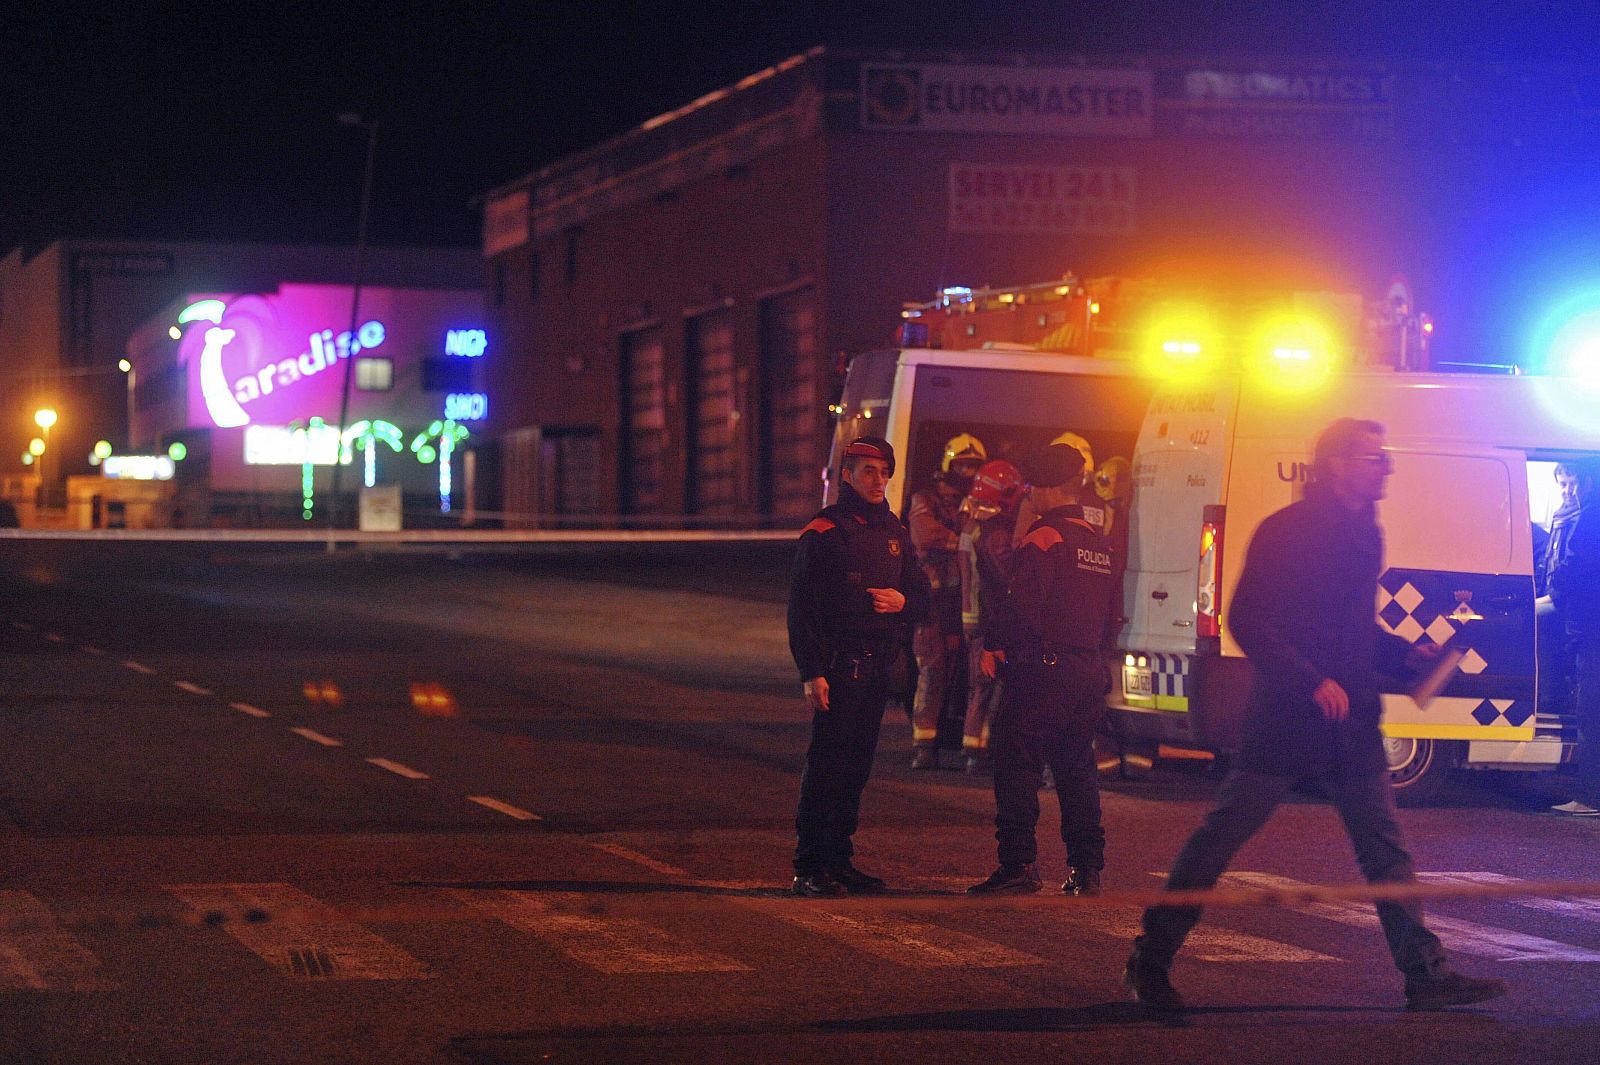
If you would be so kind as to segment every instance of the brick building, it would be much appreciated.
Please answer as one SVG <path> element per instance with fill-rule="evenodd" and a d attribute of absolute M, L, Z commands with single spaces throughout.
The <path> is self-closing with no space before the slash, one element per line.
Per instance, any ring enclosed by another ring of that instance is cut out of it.
<path fill-rule="evenodd" d="M 930 299 L 941 286 L 1017 283 L 1064 276 L 1165 276 L 1218 281 L 1264 279 L 1291 287 L 1377 294 L 1402 274 L 1426 297 L 1469 286 L 1442 263 L 1483 203 L 1508 183 L 1536 183 L 1595 144 L 1587 79 L 1563 70 L 1412 71 L 1352 63 L 1130 57 L 1101 58 L 868 55 L 814 49 L 491 192 L 484 201 L 489 323 L 504 356 L 489 370 L 498 506 L 515 515 L 704 522 L 792 521 L 814 509 L 842 354 L 888 345 L 903 301 Z"/>

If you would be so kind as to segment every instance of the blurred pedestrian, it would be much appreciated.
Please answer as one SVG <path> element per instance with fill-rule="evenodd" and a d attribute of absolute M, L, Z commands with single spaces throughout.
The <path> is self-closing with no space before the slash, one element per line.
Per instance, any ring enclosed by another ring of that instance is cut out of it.
<path fill-rule="evenodd" d="M 882 893 L 886 882 L 854 867 L 852 838 L 858 823 L 861 797 L 871 771 L 887 697 L 892 661 L 905 636 L 904 628 L 927 613 L 930 589 L 911 551 L 907 529 L 888 507 L 884 492 L 896 466 L 893 448 L 882 438 L 862 437 L 845 447 L 839 502 L 823 509 L 801 533 L 791 585 L 788 612 L 789 642 L 812 717 L 810 743 L 802 776 L 796 822 L 793 892 L 804 897 Z"/>
<path fill-rule="evenodd" d="M 1104 716 L 1109 679 L 1103 648 L 1114 568 L 1110 547 L 1099 526 L 1084 519 L 1082 501 L 1089 490 L 1083 454 L 1072 445 L 1057 443 L 1025 459 L 1021 471 L 1040 516 L 1016 547 L 1009 591 L 987 640 L 980 669 L 991 677 L 1004 667 L 1004 683 L 993 736 L 994 782 L 999 866 L 987 879 L 967 889 L 973 895 L 1038 892 L 1036 828 L 1040 810 L 1038 794 L 1045 766 L 1051 769 L 1061 810 L 1061 832 L 1070 873 L 1061 890 L 1074 896 L 1100 893 L 1105 837 L 1101 818 L 1094 736 Z"/>
<path fill-rule="evenodd" d="M 1399 676 L 1425 668 L 1437 645 L 1413 646 L 1378 627 L 1374 594 L 1382 568 L 1383 540 L 1375 515 L 1393 465 L 1380 423 L 1347 418 L 1329 424 L 1317 439 L 1305 498 L 1265 518 L 1251 541 L 1227 617 L 1232 635 L 1251 661 L 1254 673 L 1238 760 L 1213 810 L 1179 853 L 1167 882 L 1168 891 L 1210 889 L 1238 850 L 1258 831 L 1300 778 L 1315 778 L 1326 784 L 1352 843 L 1363 875 L 1373 884 L 1410 883 L 1416 876 L 1398 824 L 1379 726 L 1381 707 L 1376 675 Z M 1404 975 L 1407 1006 L 1421 1010 L 1476 1003 L 1505 993 L 1499 980 L 1471 978 L 1448 969 L 1438 938 L 1425 926 L 1419 901 L 1379 901 L 1377 912 L 1394 962 Z M 1201 914 L 1199 906 L 1165 906 L 1148 908 L 1123 976 L 1137 1000 L 1162 1011 L 1182 1010 L 1185 1003 L 1168 978 L 1174 957 Z"/>

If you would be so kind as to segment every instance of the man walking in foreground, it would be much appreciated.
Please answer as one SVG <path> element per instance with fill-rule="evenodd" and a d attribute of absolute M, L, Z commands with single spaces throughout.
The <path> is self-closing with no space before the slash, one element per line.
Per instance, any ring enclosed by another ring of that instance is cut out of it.
<path fill-rule="evenodd" d="M 1231 632 L 1255 668 L 1237 767 L 1223 786 L 1217 806 L 1180 852 L 1171 871 L 1167 890 L 1210 889 L 1239 848 L 1255 834 L 1300 778 L 1318 777 L 1329 789 L 1368 883 L 1410 883 L 1416 875 L 1397 823 L 1379 727 L 1381 704 L 1375 673 L 1395 676 L 1423 668 L 1438 648 L 1410 647 L 1402 638 L 1381 631 L 1375 617 L 1376 584 L 1382 570 L 1383 543 L 1375 512 L 1392 467 L 1380 423 L 1342 418 L 1328 426 L 1317 439 L 1306 497 L 1266 518 L 1252 539 L 1227 619 Z M 1484 1001 L 1505 993 L 1503 981 L 1468 977 L 1448 969 L 1438 938 L 1425 926 L 1420 902 L 1379 901 L 1377 912 L 1394 962 L 1404 975 L 1407 1004 L 1411 1009 L 1435 1009 Z M 1185 1002 L 1167 977 L 1175 955 L 1201 914 L 1198 906 L 1156 906 L 1147 910 L 1123 979 L 1140 1003 L 1165 1011 L 1182 1010 Z"/>
<path fill-rule="evenodd" d="M 884 493 L 896 466 L 893 448 L 882 438 L 862 437 L 845 447 L 840 501 L 822 510 L 804 529 L 799 541 L 788 606 L 788 637 L 812 719 L 811 739 L 802 778 L 796 822 L 793 892 L 804 898 L 883 893 L 885 882 L 854 867 L 852 837 L 857 827 L 861 796 L 870 775 L 886 703 L 894 652 L 904 641 L 905 626 L 923 620 L 929 608 L 930 587 L 914 556 L 906 528 L 888 507 Z"/>

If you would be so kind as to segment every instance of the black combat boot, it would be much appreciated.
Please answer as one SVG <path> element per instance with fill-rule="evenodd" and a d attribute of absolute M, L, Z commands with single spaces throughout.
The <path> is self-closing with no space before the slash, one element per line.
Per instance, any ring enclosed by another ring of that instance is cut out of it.
<path fill-rule="evenodd" d="M 1002 864 L 984 881 L 966 888 L 966 893 L 972 895 L 1013 894 L 1037 893 L 1042 886 L 1035 863 L 1012 865 Z"/>

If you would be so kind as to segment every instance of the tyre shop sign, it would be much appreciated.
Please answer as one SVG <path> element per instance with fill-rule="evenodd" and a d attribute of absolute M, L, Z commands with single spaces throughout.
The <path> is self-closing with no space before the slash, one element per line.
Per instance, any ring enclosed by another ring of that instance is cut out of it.
<path fill-rule="evenodd" d="M 951 232 L 1039 234 L 1124 233 L 1134 228 L 1134 172 L 1129 167 L 1043 166 L 954 163 L 950 166 L 949 185 L 950 206 L 949 225 Z"/>
<path fill-rule="evenodd" d="M 966 132 L 1077 136 L 1144 137 L 1151 136 L 1153 81 L 1150 71 L 1113 69 L 1004 67 L 926 64 L 868 64 L 861 67 L 861 123 L 862 129 L 913 132 Z"/>

